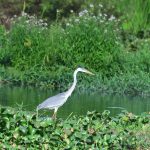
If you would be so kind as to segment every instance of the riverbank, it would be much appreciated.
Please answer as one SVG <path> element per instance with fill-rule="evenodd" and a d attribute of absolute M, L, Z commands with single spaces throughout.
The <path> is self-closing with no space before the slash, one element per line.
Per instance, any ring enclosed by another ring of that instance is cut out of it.
<path fill-rule="evenodd" d="M 40 118 L 36 119 L 36 114 L 33 112 L 25 112 L 18 109 L 0 107 L 0 121 L 1 125 L 0 130 L 0 148 L 4 149 L 11 148 L 23 149 L 24 148 L 43 148 L 47 149 L 52 148 L 67 148 L 74 149 L 72 148 L 81 149 L 97 148 L 114 149 L 146 149 L 150 147 L 150 121 L 150 116 L 148 113 L 144 113 L 138 116 L 128 112 L 124 111 L 120 114 L 114 117 L 110 117 L 109 111 L 104 111 L 103 113 L 93 112 L 88 112 L 86 116 L 68 116 L 68 118 L 64 119 L 59 118 L 55 121 L 48 118 Z"/>
<path fill-rule="evenodd" d="M 0 83 L 8 83 L 16 85 L 25 85 L 38 86 L 58 90 L 67 89 L 72 81 L 72 76 L 73 72 L 79 65 L 85 67 L 95 74 L 95 76 L 79 75 L 78 78 L 78 86 L 79 90 L 87 91 L 86 90 L 109 94 L 124 94 L 131 95 L 150 96 L 150 50 L 149 52 L 150 43 L 149 32 L 145 26 L 145 30 L 135 28 L 134 30 L 130 30 L 135 27 L 127 26 L 127 22 L 121 18 L 121 14 L 117 17 L 106 12 L 103 6 L 97 5 L 98 9 L 94 5 L 86 10 L 83 10 L 77 14 L 73 13 L 67 18 L 51 22 L 47 22 L 43 19 L 38 18 L 34 15 L 30 15 L 23 12 L 21 16 L 16 16 L 11 19 L 11 27 L 8 31 L 2 26 L 0 26 Z M 93 9 L 96 9 L 98 14 L 94 14 Z M 130 27 L 130 29 L 124 28 L 122 27 Z M 143 15 L 147 16 L 147 12 Z"/>
<path fill-rule="evenodd" d="M 150 95 L 150 80 L 149 73 L 139 72 L 138 74 L 128 73 L 107 78 L 106 76 L 105 78 L 99 73 L 95 73 L 95 76 L 92 76 L 81 73 L 79 73 L 78 78 L 77 76 L 78 82 L 76 88 L 78 91 L 83 92 L 100 93 L 106 95 L 104 94 L 115 95 L 123 95 L 136 96 L 149 97 Z M 58 69 L 58 72 L 42 71 L 29 70 L 27 71 L 19 71 L 14 68 L 7 68 L 1 67 L 0 70 L 0 82 L 3 86 L 5 84 L 17 86 L 26 86 L 39 87 L 45 89 L 64 91 L 68 89 L 71 85 L 73 81 L 73 70 L 65 68 L 60 71 Z M 67 70 L 65 71 L 62 70 Z"/>

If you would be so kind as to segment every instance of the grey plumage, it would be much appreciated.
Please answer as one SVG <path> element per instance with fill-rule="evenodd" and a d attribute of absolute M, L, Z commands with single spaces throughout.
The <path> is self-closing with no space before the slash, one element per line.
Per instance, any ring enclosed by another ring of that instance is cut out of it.
<path fill-rule="evenodd" d="M 44 108 L 51 109 L 55 109 L 55 107 L 59 107 L 63 105 L 65 103 L 66 99 L 65 95 L 64 97 L 65 93 L 65 92 L 61 93 L 60 93 L 56 95 L 46 99 L 45 101 L 37 106 L 37 110 L 43 109 Z"/>
<path fill-rule="evenodd" d="M 54 112 L 53 117 L 56 118 L 56 114 L 59 107 L 63 105 L 67 100 L 69 96 L 71 96 L 72 93 L 75 88 L 77 81 L 76 77 L 78 72 L 82 72 L 94 75 L 94 74 L 83 68 L 78 68 L 74 71 L 73 78 L 74 76 L 74 81 L 72 85 L 68 90 L 68 91 L 58 94 L 47 99 L 43 102 L 37 106 L 37 111 L 41 109 L 46 109 L 44 108 L 50 109 L 54 109 Z"/>

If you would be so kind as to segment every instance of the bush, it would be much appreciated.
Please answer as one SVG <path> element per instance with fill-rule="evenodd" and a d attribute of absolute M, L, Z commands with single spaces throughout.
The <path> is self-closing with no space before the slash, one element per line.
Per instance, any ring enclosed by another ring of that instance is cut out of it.
<path fill-rule="evenodd" d="M 89 16 L 87 13 L 86 16 L 76 17 L 71 19 L 66 23 L 64 29 L 61 25 L 57 24 L 52 25 L 48 28 L 41 20 L 37 21 L 35 17 L 31 17 L 26 15 L 22 17 L 17 19 L 9 33 L 7 35 L 8 40 L 7 47 L 3 46 L 2 50 L 9 51 L 8 56 L 2 57 L 1 55 L 1 62 L 4 62 L 5 57 L 11 57 L 10 62 L 11 66 L 23 70 L 31 68 L 36 67 L 43 69 L 51 69 L 58 66 L 66 66 L 69 68 L 75 67 L 80 64 L 87 67 L 92 68 L 96 71 L 100 71 L 104 74 L 110 76 L 117 72 L 120 68 L 119 64 L 121 60 L 120 55 L 121 49 L 120 42 L 114 28 L 117 23 L 115 21 L 111 21 L 107 22 L 107 19 L 102 16 L 102 17 Z"/>
<path fill-rule="evenodd" d="M 85 77 L 86 79 L 84 88 L 89 86 L 93 83 L 92 89 L 103 91 L 103 88 L 109 91 L 121 91 L 118 93 L 136 93 L 136 91 L 140 91 L 140 93 L 147 93 L 148 90 L 145 90 L 147 86 L 146 80 L 149 80 L 149 62 L 150 58 L 149 47 L 150 43 L 148 39 L 140 39 L 134 36 L 128 37 L 129 41 L 123 41 L 122 35 L 123 31 L 120 27 L 120 21 L 113 16 L 106 15 L 101 12 L 95 16 L 93 10 L 92 11 L 93 5 L 89 11 L 85 10 L 81 11 L 78 16 L 72 15 L 69 19 L 65 19 L 60 22 L 55 22 L 49 25 L 42 20 L 34 16 L 31 16 L 24 13 L 19 17 L 13 19 L 13 24 L 10 31 L 6 31 L 1 25 L 0 33 L 1 32 L 0 38 L 1 42 L 0 52 L 1 76 L 1 80 L 13 81 L 14 83 L 21 84 L 26 84 L 48 86 L 54 88 L 65 88 L 69 83 L 72 77 L 71 70 L 74 70 L 79 65 L 89 69 L 97 74 L 95 81 L 91 78 Z M 137 88 L 136 79 L 141 80 L 140 89 L 131 91 L 130 84 Z M 117 80 L 122 79 L 122 83 L 121 87 L 125 84 L 126 88 L 130 88 L 131 92 L 123 88 L 115 88 L 121 84 Z M 107 83 L 107 87 L 103 85 Z M 124 82 L 128 79 L 127 83 Z M 83 88 L 80 84 L 79 87 Z"/>

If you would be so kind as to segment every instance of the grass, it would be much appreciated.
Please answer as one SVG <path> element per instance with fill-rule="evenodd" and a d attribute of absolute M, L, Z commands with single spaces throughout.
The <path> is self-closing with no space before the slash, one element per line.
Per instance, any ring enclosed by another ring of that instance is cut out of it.
<path fill-rule="evenodd" d="M 90 70 L 96 74 L 95 78 L 79 76 L 79 80 L 83 80 L 79 86 L 80 89 L 85 90 L 90 89 L 94 91 L 99 91 L 109 93 L 132 94 L 145 95 L 149 96 L 149 78 L 150 54 L 149 49 L 150 43 L 149 36 L 145 34 L 142 38 L 133 33 L 129 32 L 122 27 L 123 20 L 109 14 L 101 5 L 97 5 L 97 14 L 93 9 L 94 5 L 90 5 L 90 9 L 81 11 L 78 15 L 73 14 L 68 18 L 60 21 L 54 22 L 49 25 L 42 20 L 24 13 L 19 17 L 12 19 L 12 25 L 10 30 L 6 31 L 3 26 L 0 26 L 0 39 L 1 43 L 0 48 L 0 69 L 1 83 L 6 82 L 21 85 L 28 85 L 48 87 L 52 89 L 60 89 L 68 87 L 69 84 L 72 79 L 72 72 L 80 65 Z M 146 28 L 144 33 L 147 33 Z"/>
<path fill-rule="evenodd" d="M 6 108 L 0 107 L 0 121 L 1 125 L 0 130 L 0 148 L 5 149 L 12 147 L 15 148 L 23 149 L 28 147 L 32 149 L 39 148 L 52 149 L 50 148 L 69 149 L 87 149 L 91 148 L 117 149 L 147 149 L 150 145 L 149 140 L 150 142 L 149 123 L 150 116 L 148 113 L 144 113 L 138 116 L 128 112 L 124 111 L 120 114 L 114 117 L 111 117 L 109 111 L 105 111 L 102 113 L 94 112 L 88 112 L 86 116 L 69 116 L 68 118 L 64 119 L 59 118 L 55 121 L 48 118 L 40 118 L 36 119 L 36 114 L 32 112 L 25 112 L 21 110 L 17 110 L 10 108 Z"/>
<path fill-rule="evenodd" d="M 55 70 L 61 66 L 66 66 L 69 68 L 78 66 L 80 64 L 92 68 L 96 71 L 101 71 L 107 74 L 106 69 L 108 66 L 113 68 L 117 68 L 116 64 L 118 64 L 119 58 L 120 49 L 119 40 L 117 34 L 111 30 L 114 26 L 115 22 L 107 23 L 105 18 L 102 17 L 98 18 L 90 17 L 89 15 L 81 17 L 73 18 L 66 23 L 65 27 L 56 23 L 47 28 L 43 22 L 31 16 L 25 15 L 17 19 L 10 32 L 6 35 L 7 39 L 6 43 L 7 47 L 3 46 L 2 50 L 1 59 L 1 64 L 12 66 L 20 70 L 24 70 L 32 68 L 37 68 L 43 70 L 50 70 L 55 69 Z M 102 19 L 104 23 L 98 23 Z M 2 31 L 3 36 L 6 31 Z M 9 49 L 11 45 L 11 52 Z M 110 71 L 113 73 L 112 70 L 107 70 Z M 86 58 L 88 54 L 88 59 Z M 10 51 L 9 53 L 6 51 Z M 114 67 L 115 61 L 116 63 Z"/>

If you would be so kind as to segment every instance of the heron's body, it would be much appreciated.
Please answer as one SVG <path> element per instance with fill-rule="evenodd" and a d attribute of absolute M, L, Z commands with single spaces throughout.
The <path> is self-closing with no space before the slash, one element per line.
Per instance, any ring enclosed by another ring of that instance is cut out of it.
<path fill-rule="evenodd" d="M 66 101 L 68 97 L 64 96 L 65 94 L 65 92 L 61 93 L 60 93 L 47 99 L 37 107 L 38 109 L 38 110 L 46 108 L 49 109 L 54 109 L 63 105 Z M 49 104 L 50 102 L 50 106 Z"/>
<path fill-rule="evenodd" d="M 72 93 L 75 88 L 77 81 L 76 77 L 78 72 L 80 71 L 83 72 L 91 74 L 93 74 L 87 70 L 83 68 L 79 68 L 74 71 L 74 76 L 73 74 L 74 78 L 74 81 L 72 85 L 69 89 L 68 91 L 61 93 L 58 94 L 47 99 L 42 103 L 37 106 L 37 110 L 44 109 L 54 109 L 55 111 L 54 110 L 54 115 L 52 116 L 56 117 L 56 113 L 59 107 L 63 105 L 67 100 L 69 96 L 71 96 Z"/>

